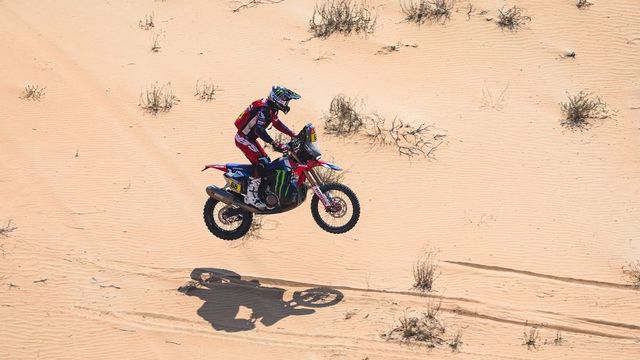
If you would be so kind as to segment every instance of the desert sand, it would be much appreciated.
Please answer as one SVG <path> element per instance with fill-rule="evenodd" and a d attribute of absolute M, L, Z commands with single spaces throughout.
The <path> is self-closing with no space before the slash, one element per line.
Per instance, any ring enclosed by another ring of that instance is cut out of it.
<path fill-rule="evenodd" d="M 287 0 L 234 10 L 241 1 L 5 0 L 0 1 L 0 226 L 16 226 L 0 240 L 0 359 L 195 359 L 409 359 L 640 358 L 640 292 L 623 278 L 622 267 L 640 258 L 640 8 L 637 0 L 594 0 L 591 8 L 579 10 L 573 1 L 521 1 L 471 0 L 475 10 L 467 16 L 469 2 L 459 1 L 446 24 L 407 24 L 397 1 L 374 1 L 378 21 L 374 34 L 312 38 L 308 30 L 316 0 Z M 318 126 L 323 155 L 348 170 L 344 182 L 356 192 L 363 208 L 360 222 L 343 236 L 325 233 L 313 222 L 308 203 L 288 213 L 265 217 L 258 237 L 230 242 L 212 237 L 201 220 L 207 184 L 223 184 L 219 171 L 200 171 L 206 163 L 247 162 L 234 145 L 234 119 L 251 101 L 265 96 L 274 83 L 288 86 L 303 95 L 282 120 L 297 130 L 310 121 Z M 342 139 L 321 132 L 331 98 L 340 93 L 363 100 L 363 110 L 415 124 L 430 123 L 446 132 L 445 142 L 429 157 L 402 158 L 393 147 L 373 147 L 361 136 Z M 445 344 L 433 348 L 383 339 L 403 316 L 422 313 L 432 301 L 439 301 L 448 338 L 460 330 L 463 344 L 456 353 Z M 572 131 L 562 127 L 560 103 L 581 90 L 597 93 L 617 114 L 586 131 Z M 170 83 L 180 102 L 168 112 L 150 116 L 138 106 L 140 94 L 153 83 Z M 439 274 L 430 293 L 412 290 L 414 263 L 428 250 L 437 255 Z M 240 275 L 242 280 L 179 292 L 194 270 L 213 268 Z M 493 21 L 499 8 L 518 4 L 532 20 L 518 32 L 502 31 Z M 298 293 L 320 287 L 331 289 L 335 299 L 324 307 L 292 306 Z M 194 98 L 196 81 L 213 81 L 219 88 L 212 102 Z M 47 88 L 39 102 L 19 98 L 28 84 Z M 538 347 L 530 348 L 522 343 L 532 324 L 539 327 Z M 138 22 L 153 13 L 155 27 L 141 30 Z M 384 45 L 410 44 L 388 54 L 376 54 Z M 150 51 L 156 33 L 161 49 Z M 564 342 L 554 344 L 559 330 Z"/>

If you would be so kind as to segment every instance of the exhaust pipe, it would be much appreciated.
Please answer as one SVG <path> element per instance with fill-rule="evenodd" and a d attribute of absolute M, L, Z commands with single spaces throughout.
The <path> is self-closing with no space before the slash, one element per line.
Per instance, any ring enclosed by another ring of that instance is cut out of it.
<path fill-rule="evenodd" d="M 239 207 L 249 212 L 258 214 L 263 212 L 262 211 L 237 200 L 228 192 L 213 185 L 211 185 L 206 187 L 206 193 L 212 198 L 228 205 Z"/>

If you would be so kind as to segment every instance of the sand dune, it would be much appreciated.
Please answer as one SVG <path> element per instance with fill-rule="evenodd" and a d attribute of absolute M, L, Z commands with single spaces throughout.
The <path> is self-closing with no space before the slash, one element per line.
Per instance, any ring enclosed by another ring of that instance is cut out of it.
<path fill-rule="evenodd" d="M 235 1 L 0 1 L 0 110 L 0 227 L 10 222 L 17 227 L 0 240 L 0 359 L 45 358 L 151 358 L 296 359 L 539 358 L 597 358 L 636 359 L 640 353 L 640 308 L 637 289 L 623 278 L 622 267 L 640 258 L 640 12 L 635 0 L 594 1 L 588 9 L 578 10 L 572 1 L 471 1 L 474 11 L 467 17 L 468 1 L 458 1 L 447 23 L 415 25 L 404 21 L 398 1 L 371 1 L 379 18 L 374 34 L 312 38 L 307 26 L 316 1 L 290 0 L 232 11 L 243 3 Z M 283 119 L 297 131 L 310 121 L 321 128 L 331 99 L 339 93 L 363 100 L 362 111 L 413 124 L 431 123 L 447 136 L 431 157 L 407 159 L 392 148 L 372 147 L 363 136 L 341 139 L 319 132 L 324 156 L 349 170 L 344 181 L 358 194 L 363 210 L 358 226 L 344 235 L 330 235 L 314 224 L 307 204 L 289 213 L 265 218 L 260 237 L 228 243 L 211 236 L 201 219 L 207 184 L 221 184 L 220 173 L 200 172 L 205 163 L 246 162 L 233 143 L 233 120 L 251 101 L 264 96 L 272 84 L 284 84 L 303 95 Z M 436 300 L 449 337 L 461 330 L 463 345 L 456 354 L 445 343 L 433 349 L 383 339 L 401 316 L 418 314 Z M 584 132 L 563 128 L 559 103 L 582 90 L 599 95 L 617 115 Z M 153 84 L 169 83 L 181 102 L 157 117 L 143 112 L 138 105 L 140 94 Z M 413 291 L 412 269 L 419 256 L 430 249 L 438 255 L 440 273 L 430 294 Z M 493 21 L 500 7 L 520 5 L 532 21 L 518 32 L 501 31 Z M 218 268 L 239 275 L 182 293 L 176 290 L 190 281 L 193 269 Z M 213 81 L 220 89 L 211 103 L 193 97 L 196 81 Z M 323 307 L 298 302 L 311 289 L 330 292 Z M 539 348 L 523 346 L 523 331 L 540 324 Z M 19 98 L 26 85 L 47 87 L 40 102 Z M 153 13 L 155 28 L 139 29 L 138 22 Z M 400 44 L 398 51 L 376 55 L 384 46 Z M 150 51 L 156 33 L 161 51 Z M 558 330 L 565 342 L 554 345 Z"/>

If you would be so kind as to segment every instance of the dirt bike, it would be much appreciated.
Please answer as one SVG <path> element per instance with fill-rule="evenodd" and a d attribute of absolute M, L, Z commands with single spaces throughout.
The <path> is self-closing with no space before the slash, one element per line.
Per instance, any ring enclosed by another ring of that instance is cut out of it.
<path fill-rule="evenodd" d="M 248 186 L 248 180 L 254 169 L 254 165 L 230 163 L 224 164 L 208 164 L 202 171 L 212 168 L 224 172 L 225 185 L 222 189 L 213 185 L 207 186 L 206 191 L 209 196 L 204 207 L 204 222 L 212 234 L 224 240 L 234 240 L 242 237 L 250 230 L 254 215 L 269 215 L 289 211 L 297 207 L 305 201 L 309 187 L 312 189 L 311 212 L 316 223 L 325 231 L 336 234 L 347 232 L 356 225 L 360 214 L 360 205 L 356 195 L 350 188 L 343 184 L 335 182 L 326 183 L 314 168 L 322 167 L 335 171 L 342 171 L 340 167 L 322 160 L 315 128 L 312 124 L 308 124 L 287 144 L 288 150 L 283 151 L 283 156 L 266 165 L 267 176 L 263 177 L 257 195 L 267 207 L 264 211 L 243 202 Z"/>

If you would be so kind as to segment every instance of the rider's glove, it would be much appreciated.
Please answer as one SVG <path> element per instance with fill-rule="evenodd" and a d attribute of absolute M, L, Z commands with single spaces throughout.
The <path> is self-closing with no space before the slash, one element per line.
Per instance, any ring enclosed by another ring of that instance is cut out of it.
<path fill-rule="evenodd" d="M 274 142 L 273 141 L 272 145 L 274 149 L 275 150 L 279 152 L 283 153 L 289 150 L 289 146 L 285 144 L 282 144 Z"/>

